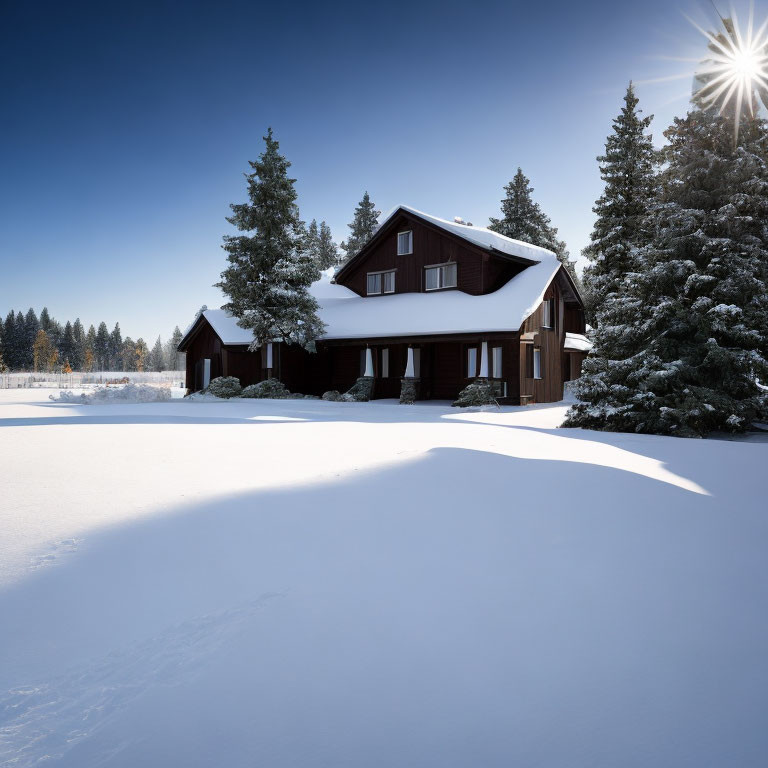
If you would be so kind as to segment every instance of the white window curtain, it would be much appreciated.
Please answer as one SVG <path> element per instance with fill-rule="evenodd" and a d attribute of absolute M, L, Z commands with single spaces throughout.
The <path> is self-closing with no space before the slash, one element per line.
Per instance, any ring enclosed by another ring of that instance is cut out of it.
<path fill-rule="evenodd" d="M 367 279 L 367 291 L 368 295 L 373 295 L 381 293 L 381 280 L 382 276 L 379 272 L 375 274 L 368 274 Z"/>
<path fill-rule="evenodd" d="M 533 367 L 534 379 L 542 379 L 541 370 L 541 352 L 540 348 L 534 348 L 533 353 Z"/>
<path fill-rule="evenodd" d="M 477 375 L 477 348 L 469 348 L 467 351 L 467 378 L 475 378 Z"/>
<path fill-rule="evenodd" d="M 393 271 L 383 273 L 383 293 L 393 293 L 395 290 L 395 272 Z"/>
<path fill-rule="evenodd" d="M 502 347 L 493 347 L 492 352 L 492 378 L 499 379 L 503 377 L 502 370 Z"/>
<path fill-rule="evenodd" d="M 456 287 L 457 283 L 457 267 L 455 263 L 426 268 L 425 285 L 426 290 L 433 290 Z"/>

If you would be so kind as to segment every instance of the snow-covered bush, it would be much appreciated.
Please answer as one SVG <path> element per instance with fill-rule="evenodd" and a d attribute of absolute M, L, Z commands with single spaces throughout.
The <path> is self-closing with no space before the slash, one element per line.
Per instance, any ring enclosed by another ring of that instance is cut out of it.
<path fill-rule="evenodd" d="M 460 392 L 457 400 L 453 402 L 453 406 L 458 407 L 467 407 L 493 405 L 498 406 L 498 403 L 492 391 L 490 383 L 487 379 L 477 379 L 472 382 Z"/>
<path fill-rule="evenodd" d="M 357 402 L 366 402 L 370 400 L 373 393 L 374 378 L 370 377 L 360 377 L 345 394 L 345 399 Z"/>
<path fill-rule="evenodd" d="M 50 395 L 49 399 L 55 402 L 76 403 L 88 405 L 103 403 L 126 403 L 163 402 L 171 400 L 171 391 L 169 387 L 162 387 L 143 384 L 129 384 L 122 386 L 108 386 L 95 389 L 86 393 L 76 394 L 71 391 L 63 391 L 57 395 Z"/>
<path fill-rule="evenodd" d="M 235 377 L 217 377 L 211 381 L 206 391 L 210 394 L 220 398 L 227 398 L 240 397 L 242 390 L 239 379 Z"/>
<path fill-rule="evenodd" d="M 263 381 L 245 387 L 242 391 L 241 396 L 245 398 L 252 398 L 261 399 L 265 398 L 276 399 L 284 399 L 289 398 L 290 394 L 286 387 L 278 379 L 270 378 Z"/>
<path fill-rule="evenodd" d="M 327 401 L 337 402 L 344 401 L 344 396 L 336 390 L 324 392 L 321 399 Z"/>

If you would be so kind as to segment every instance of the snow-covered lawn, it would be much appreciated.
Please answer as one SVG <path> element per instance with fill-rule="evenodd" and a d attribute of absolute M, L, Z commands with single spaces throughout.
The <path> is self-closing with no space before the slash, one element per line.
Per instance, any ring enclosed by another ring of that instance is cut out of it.
<path fill-rule="evenodd" d="M 662 766 L 765 766 L 768 762 L 768 443 L 758 440 L 692 440 L 558 430 L 564 406 L 467 413 L 436 404 L 245 401 L 84 405 L 49 402 L 45 391 L 0 391 L 0 765 L 135 766 L 309 767 Z"/>

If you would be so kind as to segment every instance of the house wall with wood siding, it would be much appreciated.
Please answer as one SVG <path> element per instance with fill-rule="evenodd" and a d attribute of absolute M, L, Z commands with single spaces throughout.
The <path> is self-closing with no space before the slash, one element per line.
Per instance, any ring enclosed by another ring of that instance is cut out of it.
<path fill-rule="evenodd" d="M 414 217 L 401 215 L 387 225 L 387 229 L 371 247 L 347 272 L 339 275 L 338 282 L 361 296 L 367 296 L 367 274 L 395 269 L 395 293 L 424 291 L 424 267 L 452 262 L 457 263 L 457 289 L 475 296 L 496 290 L 522 270 L 522 266 L 493 255 Z M 412 254 L 397 255 L 398 232 L 412 231 Z"/>

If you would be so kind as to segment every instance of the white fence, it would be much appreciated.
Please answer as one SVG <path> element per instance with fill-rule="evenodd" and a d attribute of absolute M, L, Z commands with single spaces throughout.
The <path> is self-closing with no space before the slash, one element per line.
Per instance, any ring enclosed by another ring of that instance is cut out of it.
<path fill-rule="evenodd" d="M 37 388 L 62 389 L 88 388 L 111 383 L 116 383 L 126 379 L 133 383 L 150 383 L 162 385 L 185 387 L 185 371 L 139 372 L 107 371 L 109 372 L 74 372 L 70 374 L 58 373 L 8 373 L 0 374 L 0 389 Z"/>

